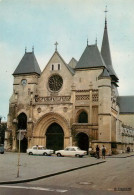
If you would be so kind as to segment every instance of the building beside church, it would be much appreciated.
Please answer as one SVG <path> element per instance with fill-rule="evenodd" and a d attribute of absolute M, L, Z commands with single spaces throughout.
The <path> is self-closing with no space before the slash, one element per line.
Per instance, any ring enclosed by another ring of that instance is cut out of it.
<path fill-rule="evenodd" d="M 108 155 L 112 152 L 124 152 L 128 146 L 132 149 L 134 149 L 134 96 L 119 96 L 118 91 L 118 85 L 119 79 L 115 72 L 112 64 L 106 18 L 105 23 L 101 52 L 100 52 L 96 43 L 93 45 L 87 45 L 83 53 L 78 61 L 72 58 L 68 65 L 57 51 L 57 45 L 54 53 L 42 72 L 41 71 L 33 50 L 30 52 L 25 51 L 25 53 L 22 59 L 13 74 L 14 79 L 13 88 L 13 93 L 10 99 L 8 121 L 8 130 L 5 136 L 5 145 L 6 149 L 10 148 L 15 152 L 18 148 L 18 142 L 17 138 L 18 130 L 25 129 L 24 137 L 21 141 L 21 151 L 25 152 L 27 147 L 31 147 L 34 145 L 42 145 L 55 150 L 64 148 L 69 145 L 76 145 L 83 149 L 87 150 L 90 146 L 95 149 L 96 145 L 102 147 L 103 143 L 106 146 Z"/>

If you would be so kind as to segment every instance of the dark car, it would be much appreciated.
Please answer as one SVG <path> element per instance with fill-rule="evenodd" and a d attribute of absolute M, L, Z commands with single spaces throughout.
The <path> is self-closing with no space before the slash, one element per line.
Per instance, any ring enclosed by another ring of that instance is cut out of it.
<path fill-rule="evenodd" d="M 4 145 L 2 144 L 0 144 L 0 153 L 3 154 L 4 154 Z"/>

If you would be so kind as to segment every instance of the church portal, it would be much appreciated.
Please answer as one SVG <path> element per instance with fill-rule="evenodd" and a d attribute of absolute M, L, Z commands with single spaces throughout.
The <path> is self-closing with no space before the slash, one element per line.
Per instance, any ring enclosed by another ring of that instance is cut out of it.
<path fill-rule="evenodd" d="M 51 149 L 57 150 L 65 148 L 64 147 L 64 133 L 62 128 L 59 124 L 55 123 L 52 123 L 48 128 L 46 134 L 46 148 Z"/>
<path fill-rule="evenodd" d="M 78 147 L 83 150 L 86 150 L 88 153 L 89 143 L 89 138 L 87 134 L 80 132 L 82 133 L 78 133 L 76 137 Z"/>

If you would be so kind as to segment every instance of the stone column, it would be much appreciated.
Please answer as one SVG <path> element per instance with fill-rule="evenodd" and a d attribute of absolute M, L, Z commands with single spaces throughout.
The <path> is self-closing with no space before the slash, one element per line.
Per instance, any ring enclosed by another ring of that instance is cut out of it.
<path fill-rule="evenodd" d="M 72 118 L 73 116 L 73 121 L 71 122 L 75 123 L 75 85 L 73 83 L 71 87 L 72 87 L 71 101 L 73 105 L 73 109 L 72 116 L 73 114 Z"/>
<path fill-rule="evenodd" d="M 90 82 L 89 89 L 90 87 L 89 98 L 90 96 L 89 100 L 90 98 L 89 102 L 90 100 L 90 105 L 88 117 L 88 123 L 92 124 L 92 85 L 93 87 L 92 82 Z"/>
<path fill-rule="evenodd" d="M 28 143 L 28 147 L 31 147 L 32 145 L 33 137 L 32 139 L 33 135 L 33 122 L 30 117 L 27 124 L 27 135 Z"/>

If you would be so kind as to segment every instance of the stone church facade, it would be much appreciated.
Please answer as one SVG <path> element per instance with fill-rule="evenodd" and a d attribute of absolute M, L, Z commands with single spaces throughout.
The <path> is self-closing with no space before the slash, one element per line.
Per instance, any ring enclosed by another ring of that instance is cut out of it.
<path fill-rule="evenodd" d="M 133 150 L 134 148 L 134 96 L 119 96 L 118 91 L 118 83 L 119 79 L 114 70 L 112 63 L 109 42 L 107 25 L 107 21 L 105 19 L 105 24 L 101 52 L 98 50 L 97 43 L 93 45 L 87 45 L 78 62 L 73 57 L 69 64 L 66 63 L 57 50 L 57 45 L 54 53 L 42 73 L 35 56 L 34 51 L 30 52 L 25 51 L 25 53 L 22 59 L 13 74 L 14 78 L 13 89 L 13 93 L 10 99 L 8 121 L 8 129 L 5 135 L 5 146 L 7 150 L 10 148 L 15 152 L 18 148 L 18 144 L 17 135 L 19 130 L 25 129 L 24 137 L 21 142 L 21 151 L 25 152 L 27 148 L 31 147 L 34 145 L 41 145 L 55 150 L 64 148 L 69 145 L 76 145 L 83 149 L 88 150 L 89 146 L 95 149 L 96 145 L 102 147 L 103 143 L 107 149 L 107 154 L 111 154 L 113 152 L 124 152 L 128 146 Z"/>

